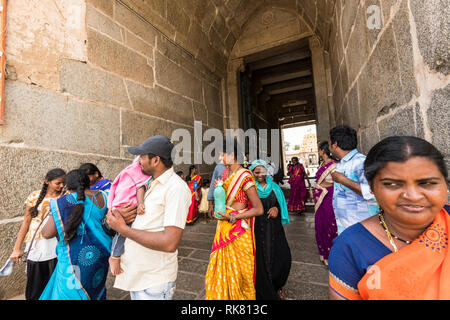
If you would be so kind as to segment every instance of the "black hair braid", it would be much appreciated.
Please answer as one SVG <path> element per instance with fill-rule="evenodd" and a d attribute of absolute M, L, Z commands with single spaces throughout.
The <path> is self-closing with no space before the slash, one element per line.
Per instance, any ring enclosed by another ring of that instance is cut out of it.
<path fill-rule="evenodd" d="M 82 221 L 83 217 L 84 207 L 85 193 L 85 189 L 89 187 L 89 178 L 85 173 L 80 170 L 74 170 L 67 175 L 68 186 L 76 186 L 72 190 L 76 189 L 77 195 L 77 203 L 74 208 L 70 216 L 66 225 L 65 235 L 64 240 L 69 243 L 77 234 L 77 230 Z"/>
<path fill-rule="evenodd" d="M 46 195 L 48 187 L 48 184 L 44 182 L 43 186 L 42 187 L 38 198 L 36 203 L 30 210 L 31 217 L 33 218 L 37 217 L 38 213 L 38 207 L 42 202 L 44 199 Z"/>
<path fill-rule="evenodd" d="M 85 190 L 85 187 L 81 185 L 77 187 L 77 201 L 83 201 L 84 203 L 85 198 L 86 198 L 84 190 Z"/>
<path fill-rule="evenodd" d="M 38 206 L 41 204 L 45 197 L 47 193 L 49 185 L 45 181 L 50 181 L 54 180 L 58 178 L 65 177 L 66 173 L 63 169 L 57 168 L 55 168 L 49 171 L 48 171 L 45 177 L 45 180 L 40 192 L 38 199 L 35 205 L 30 210 L 31 217 L 34 218 L 38 215 Z"/>

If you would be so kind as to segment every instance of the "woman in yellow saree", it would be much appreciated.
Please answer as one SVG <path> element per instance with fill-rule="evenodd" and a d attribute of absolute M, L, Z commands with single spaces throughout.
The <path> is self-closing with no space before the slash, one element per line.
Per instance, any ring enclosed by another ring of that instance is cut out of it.
<path fill-rule="evenodd" d="M 256 184 L 251 172 L 241 167 L 237 159 L 237 145 L 236 143 L 232 154 L 223 153 L 223 161 L 227 168 L 224 172 L 222 178 L 224 182 L 223 187 L 226 192 L 226 213 L 221 213 L 222 218 L 218 218 L 217 228 L 212 247 L 212 251 L 205 279 L 206 300 L 256 300 L 254 283 L 255 277 L 255 266 L 254 221 L 254 217 L 263 214 L 263 206 L 257 193 Z"/>

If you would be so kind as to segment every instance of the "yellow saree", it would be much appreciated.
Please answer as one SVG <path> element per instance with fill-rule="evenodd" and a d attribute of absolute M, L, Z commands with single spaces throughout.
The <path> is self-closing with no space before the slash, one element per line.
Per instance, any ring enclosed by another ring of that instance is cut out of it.
<path fill-rule="evenodd" d="M 232 224 L 227 221 L 218 221 L 215 237 L 213 242 L 212 251 L 205 279 L 206 300 L 255 300 L 254 276 L 255 274 L 255 250 L 253 230 L 254 218 L 238 220 Z M 231 208 L 232 205 L 240 194 L 256 184 L 250 171 L 245 169 L 240 169 L 225 181 L 223 185 L 226 192 L 226 205 L 228 214 L 237 214 L 238 212 Z M 247 211 L 248 207 L 239 211 L 239 213 Z M 248 201 L 247 205 L 251 205 Z"/>

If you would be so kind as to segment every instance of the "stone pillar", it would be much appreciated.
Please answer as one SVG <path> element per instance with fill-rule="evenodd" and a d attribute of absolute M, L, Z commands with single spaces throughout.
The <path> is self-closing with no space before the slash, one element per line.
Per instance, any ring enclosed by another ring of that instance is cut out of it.
<path fill-rule="evenodd" d="M 227 78 L 227 87 L 228 95 L 227 100 L 228 106 L 226 115 L 228 119 L 228 124 L 230 129 L 236 129 L 240 128 L 240 86 L 239 73 L 243 71 L 244 67 L 244 59 L 242 58 L 230 60 L 228 65 Z"/>
<path fill-rule="evenodd" d="M 280 131 L 281 155 L 281 167 L 285 176 L 287 176 L 288 171 L 287 173 L 286 160 L 286 152 L 284 147 L 284 143 L 285 143 L 283 127 L 280 127 Z"/>
<path fill-rule="evenodd" d="M 333 97 L 332 83 L 331 70 L 330 58 L 329 53 L 324 52 L 325 68 L 327 84 L 327 97 L 328 103 L 329 123 L 330 129 L 336 126 L 335 113 L 335 111 Z"/>
<path fill-rule="evenodd" d="M 311 52 L 312 58 L 313 73 L 316 105 L 317 133 L 318 141 L 327 140 L 328 138 L 330 128 L 328 99 L 327 80 L 324 57 L 324 50 L 318 38 L 314 36 L 309 39 L 309 44 Z"/>

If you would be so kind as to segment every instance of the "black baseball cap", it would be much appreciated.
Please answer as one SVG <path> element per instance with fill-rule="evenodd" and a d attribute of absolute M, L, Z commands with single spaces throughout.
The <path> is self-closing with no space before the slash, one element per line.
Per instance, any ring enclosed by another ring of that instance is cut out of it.
<path fill-rule="evenodd" d="M 132 147 L 128 147 L 128 152 L 134 155 L 152 154 L 160 157 L 165 159 L 172 160 L 171 154 L 174 147 L 173 143 L 172 143 L 168 137 L 160 135 L 155 135 L 145 140 L 141 145 Z"/>

